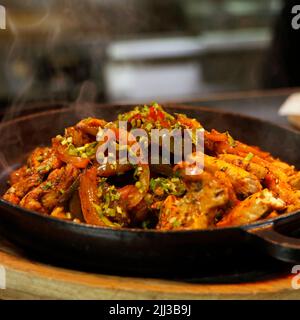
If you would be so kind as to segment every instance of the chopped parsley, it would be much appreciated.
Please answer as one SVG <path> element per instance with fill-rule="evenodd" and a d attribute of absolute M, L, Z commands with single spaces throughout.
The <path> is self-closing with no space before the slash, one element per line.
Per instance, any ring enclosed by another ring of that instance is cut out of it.
<path fill-rule="evenodd" d="M 152 178 L 150 181 L 150 188 L 155 194 L 159 196 L 168 195 L 172 195 L 179 196 L 183 195 L 186 191 L 186 189 L 185 185 L 182 181 L 182 180 L 177 177 L 169 178 L 164 178 L 161 177 L 157 178 Z"/>
<path fill-rule="evenodd" d="M 50 166 L 52 165 L 46 164 L 48 165 L 44 165 L 37 167 L 37 170 L 39 173 L 43 171 L 50 171 L 52 167 Z"/>
<path fill-rule="evenodd" d="M 96 154 L 96 149 L 98 142 L 96 141 L 97 142 L 93 142 L 77 148 L 71 143 L 68 144 L 67 151 L 69 155 L 74 156 L 85 158 L 87 158 L 91 157 Z"/>
<path fill-rule="evenodd" d="M 226 134 L 228 139 L 228 142 L 231 147 L 235 147 L 236 146 L 236 142 L 233 138 L 229 133 L 227 130 Z"/>
<path fill-rule="evenodd" d="M 99 182 L 98 189 L 98 196 L 100 201 L 99 204 L 94 204 L 94 208 L 97 210 L 98 215 L 105 225 L 110 226 L 115 226 L 117 225 L 119 226 L 123 223 L 121 217 L 126 217 L 126 212 L 123 208 L 118 202 L 121 196 L 115 186 L 110 186 L 106 184 L 106 179 L 102 178 Z M 119 225 L 120 219 L 121 221 Z"/>
<path fill-rule="evenodd" d="M 51 188 L 52 188 L 52 183 L 49 181 L 47 181 L 42 187 L 43 190 L 47 190 Z"/>
<path fill-rule="evenodd" d="M 176 228 L 180 227 L 181 226 L 181 222 L 179 220 L 175 219 L 172 224 L 173 224 L 173 227 Z"/>
<path fill-rule="evenodd" d="M 248 162 L 251 161 L 254 155 L 253 153 L 249 152 L 244 159 L 244 160 Z"/>

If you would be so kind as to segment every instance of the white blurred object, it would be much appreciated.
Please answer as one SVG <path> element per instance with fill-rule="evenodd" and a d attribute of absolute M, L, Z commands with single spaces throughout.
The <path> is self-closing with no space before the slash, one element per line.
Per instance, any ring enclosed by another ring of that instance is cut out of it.
<path fill-rule="evenodd" d="M 284 116 L 287 115 L 300 115 L 300 93 L 295 93 L 291 95 L 286 99 L 286 100 L 279 110 L 279 114 Z"/>
<path fill-rule="evenodd" d="M 0 29 L 6 29 L 6 10 L 4 6 L 0 5 Z"/>
<path fill-rule="evenodd" d="M 266 47 L 269 40 L 269 34 L 263 31 L 261 32 L 248 30 L 241 32 L 228 32 L 206 33 L 199 36 L 187 37 L 140 39 L 113 42 L 107 47 L 106 54 L 108 59 L 104 69 L 104 78 L 109 101 L 131 101 L 173 99 L 181 98 L 185 99 L 197 96 L 201 94 L 232 89 L 229 83 L 221 83 L 217 81 L 205 80 L 204 55 L 215 53 L 237 52 L 251 50 L 259 50 Z M 220 73 L 215 72 L 218 78 Z M 205 65 L 207 71 L 209 66 Z"/>
<path fill-rule="evenodd" d="M 108 47 L 107 52 L 108 56 L 114 61 L 155 59 L 170 58 L 176 58 L 190 56 L 194 54 L 198 54 L 200 50 L 205 49 L 205 43 L 197 41 L 197 37 L 182 37 L 180 38 L 161 38 L 129 40 L 123 41 L 118 41 L 113 43 Z"/>
<path fill-rule="evenodd" d="M 299 129 L 300 129 L 300 93 L 294 93 L 288 97 L 279 110 L 279 114 L 288 117 L 288 121 L 295 127 Z"/>
<path fill-rule="evenodd" d="M 105 69 L 105 79 L 108 96 L 111 101 L 125 100 L 155 100 L 172 97 L 173 98 L 194 95 L 199 92 L 199 88 L 203 87 L 200 64 L 195 57 L 201 48 L 197 42 L 192 38 L 157 39 L 126 41 L 115 42 L 108 47 L 107 52 L 109 59 Z"/>
<path fill-rule="evenodd" d="M 110 100 L 138 100 L 142 99 L 151 100 L 173 97 L 173 98 L 191 95 L 195 95 L 203 85 L 201 82 L 201 72 L 200 65 L 194 62 L 176 62 L 178 63 L 160 64 L 133 64 L 127 63 L 126 65 L 108 64 L 106 70 L 106 80 L 107 90 Z"/>
<path fill-rule="evenodd" d="M 0 289 L 6 289 L 6 271 L 4 267 L 5 266 L 0 265 Z"/>

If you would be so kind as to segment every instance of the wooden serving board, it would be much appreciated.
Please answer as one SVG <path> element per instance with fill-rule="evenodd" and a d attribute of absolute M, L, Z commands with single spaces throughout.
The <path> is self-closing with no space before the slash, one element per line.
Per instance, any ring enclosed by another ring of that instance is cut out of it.
<path fill-rule="evenodd" d="M 0 265 L 4 266 L 6 270 L 6 290 L 0 290 L 0 299 L 300 299 L 300 290 L 292 289 L 291 284 L 292 275 L 283 275 L 276 278 L 263 281 L 252 282 L 240 284 L 199 284 L 167 280 L 123 277 L 89 273 L 82 272 L 60 268 L 45 264 L 38 263 L 25 257 L 22 252 L 10 244 L 0 239 Z"/>
<path fill-rule="evenodd" d="M 288 116 L 288 119 L 291 124 L 296 128 L 299 130 L 300 130 L 300 116 L 298 115 L 290 115 L 292 116 Z"/>

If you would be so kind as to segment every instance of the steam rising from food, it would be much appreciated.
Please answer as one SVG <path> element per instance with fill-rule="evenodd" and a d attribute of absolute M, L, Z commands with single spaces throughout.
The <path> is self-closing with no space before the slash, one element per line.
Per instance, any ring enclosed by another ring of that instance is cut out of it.
<path fill-rule="evenodd" d="M 64 85 L 59 77 L 60 69 L 52 71 L 58 74 L 57 81 L 49 86 L 48 95 L 41 98 L 37 97 L 37 92 L 42 92 L 40 89 L 41 81 L 40 76 L 46 66 L 39 64 L 40 59 L 47 54 L 50 56 L 55 54 L 63 45 L 63 36 L 81 25 L 80 32 L 75 32 L 69 36 L 81 40 L 85 38 L 84 23 L 78 25 L 79 21 L 83 22 L 84 16 L 83 6 L 81 1 L 41 1 L 33 3 L 29 1 L 17 5 L 19 10 L 7 10 L 7 29 L 4 34 L 7 38 L 7 47 L 4 48 L 6 59 L 4 65 L 4 72 L 11 95 L 14 97 L 12 103 L 6 108 L 1 120 L 3 122 L 8 122 L 15 118 L 34 112 L 43 111 L 43 105 L 48 109 L 61 107 L 61 103 L 56 102 L 60 97 L 59 90 L 61 85 Z M 84 80 L 78 87 L 78 97 L 67 104 L 62 104 L 72 109 L 81 117 L 87 117 L 94 114 L 92 102 L 96 101 L 97 93 L 97 86 L 89 80 Z M 8 160 L 0 151 L 1 161 L 1 172 L 12 170 L 7 164 Z M 14 128 L 10 136 L 19 141 L 20 139 L 20 144 L 25 144 L 22 134 L 18 132 L 18 128 Z M 93 1 L 85 1 L 84 7 L 88 16 L 92 11 Z M 8 9 L 13 5 L 10 1 L 5 4 L 5 0 L 3 4 Z M 94 19 L 95 23 L 101 23 L 101 19 Z M 39 131 L 38 124 L 32 124 L 37 126 L 35 131 Z M 47 104 L 42 103 L 44 99 L 47 99 Z M 37 99 L 39 103 L 31 102 Z M 58 117 L 57 122 L 62 121 Z M 2 135 L 2 139 L 6 139 L 6 137 Z M 28 42 L 32 44 L 29 47 Z"/>

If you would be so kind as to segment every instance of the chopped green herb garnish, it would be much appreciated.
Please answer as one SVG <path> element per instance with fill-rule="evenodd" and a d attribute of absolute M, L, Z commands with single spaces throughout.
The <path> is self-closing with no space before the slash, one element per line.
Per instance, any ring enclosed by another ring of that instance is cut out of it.
<path fill-rule="evenodd" d="M 52 183 L 49 181 L 47 181 L 42 187 L 43 190 L 47 190 L 51 188 L 52 188 Z"/>
<path fill-rule="evenodd" d="M 251 161 L 254 155 L 253 153 L 249 152 L 244 159 L 246 161 Z"/>
<path fill-rule="evenodd" d="M 172 223 L 173 227 L 176 228 L 180 227 L 181 226 L 181 222 L 175 218 L 173 222 Z"/>
<path fill-rule="evenodd" d="M 47 164 L 49 165 L 44 165 L 37 167 L 37 171 L 39 172 L 44 171 L 50 171 L 51 169 L 51 165 Z"/>
<path fill-rule="evenodd" d="M 182 180 L 177 177 L 169 178 L 164 178 L 158 177 L 160 178 L 152 178 L 150 181 L 150 188 L 156 195 L 161 196 L 165 194 L 168 195 L 173 194 L 171 195 L 179 196 L 183 195 L 186 191 L 186 189 L 185 185 L 182 181 Z"/>
<path fill-rule="evenodd" d="M 74 156 L 78 156 L 79 154 L 78 150 L 77 150 L 73 144 L 69 144 L 68 147 L 67 151 L 69 155 Z"/>
<path fill-rule="evenodd" d="M 231 147 L 235 147 L 236 146 L 236 142 L 233 138 L 229 133 L 230 132 L 226 132 L 226 134 L 228 138 L 228 142 Z"/>

